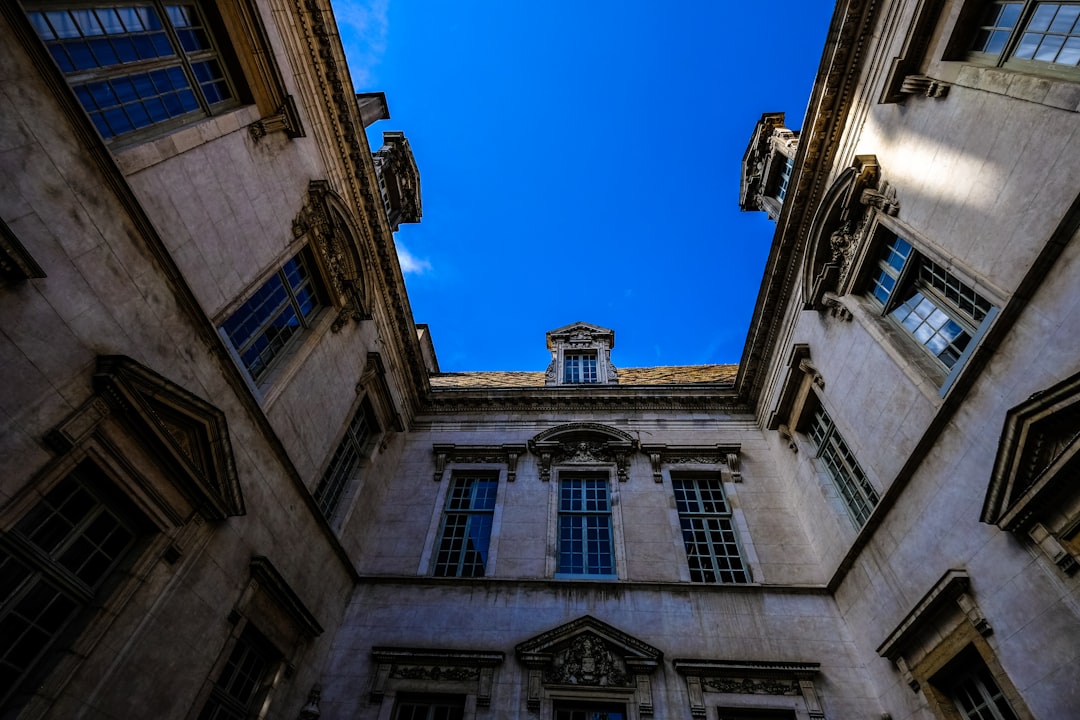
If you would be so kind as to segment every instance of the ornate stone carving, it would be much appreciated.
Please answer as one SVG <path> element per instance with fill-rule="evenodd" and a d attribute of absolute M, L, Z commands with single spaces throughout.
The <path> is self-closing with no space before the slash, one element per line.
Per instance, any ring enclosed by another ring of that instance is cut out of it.
<path fill-rule="evenodd" d="M 913 95 L 919 95 L 931 98 L 943 98 L 948 94 L 951 84 L 922 74 L 912 74 L 904 77 L 900 86 L 900 92 L 904 94 Z"/>
<path fill-rule="evenodd" d="M 370 701 L 379 702 L 387 691 L 395 686 L 407 688 L 426 687 L 431 683 L 442 692 L 457 692 L 476 695 L 477 706 L 486 707 L 490 706 L 495 667 L 503 662 L 504 656 L 502 652 L 375 647 L 371 650 L 376 667 L 370 690 Z"/>
<path fill-rule="evenodd" d="M 427 665 L 395 665 L 391 667 L 390 677 L 397 679 L 447 680 L 454 681 L 474 680 L 480 678 L 480 667 L 472 667 Z"/>
<path fill-rule="evenodd" d="M 442 479 L 447 463 L 496 464 L 507 465 L 507 482 L 514 482 L 516 478 L 516 472 L 519 457 L 526 452 L 526 446 L 522 444 L 477 445 L 434 444 L 435 466 L 434 480 L 438 483 Z"/>
<path fill-rule="evenodd" d="M 287 95 L 284 102 L 280 105 L 275 113 L 255 121 L 248 126 L 249 133 L 253 140 L 257 142 L 271 132 L 283 131 L 290 139 L 306 136 L 292 95 Z"/>
<path fill-rule="evenodd" d="M 590 616 L 585 616 L 519 644 L 516 649 L 517 658 L 528 668 L 527 706 L 534 711 L 540 707 L 542 692 L 545 686 L 580 686 L 602 688 L 609 692 L 626 692 L 628 701 L 632 696 L 641 715 L 652 715 L 653 706 L 650 676 L 660 664 L 663 655 L 660 651 Z"/>
<path fill-rule="evenodd" d="M 673 661 L 675 669 L 686 678 L 691 713 L 692 717 L 701 718 L 706 716 L 705 692 L 783 696 L 801 696 L 810 718 L 821 720 L 824 716 L 814 685 L 814 678 L 821 668 L 817 663 L 787 662 L 698 660 L 677 659 Z"/>
<path fill-rule="evenodd" d="M 630 458 L 637 445 L 633 437 L 621 431 L 603 425 L 588 423 L 572 423 L 544 431 L 529 441 L 528 447 L 539 459 L 540 480 L 549 482 L 552 465 L 616 464 L 619 482 L 627 482 Z"/>
<path fill-rule="evenodd" d="M 628 676 L 620 659 L 615 656 L 604 641 L 593 633 L 582 633 L 573 639 L 569 646 L 556 654 L 551 665 L 544 673 L 544 683 L 614 687 L 628 687 L 634 684 L 632 679 Z"/>
<path fill-rule="evenodd" d="M 662 465 L 722 465 L 726 474 L 725 481 L 742 482 L 741 468 L 739 456 L 740 448 L 739 444 L 688 446 L 678 446 L 662 444 L 642 445 L 641 449 L 649 456 L 653 473 L 654 482 L 662 483 Z"/>

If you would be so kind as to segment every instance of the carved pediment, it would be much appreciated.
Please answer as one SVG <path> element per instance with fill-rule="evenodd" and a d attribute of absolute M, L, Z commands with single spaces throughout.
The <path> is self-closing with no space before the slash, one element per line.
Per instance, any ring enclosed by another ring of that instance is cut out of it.
<path fill-rule="evenodd" d="M 857 156 L 853 165 L 843 171 L 827 192 L 814 218 L 810 246 L 804 266 L 804 299 L 808 306 L 822 311 L 830 307 L 828 300 L 832 295 L 843 295 L 850 291 L 855 279 L 853 273 L 860 257 L 867 245 L 874 217 L 879 212 L 889 215 L 896 215 L 899 207 L 895 189 L 882 179 L 877 159 L 872 155 Z"/>
<path fill-rule="evenodd" d="M 1075 489 L 1076 472 L 1080 467 L 1080 372 L 1055 386 L 1036 394 L 1007 413 L 991 478 L 981 517 L 982 522 L 993 523 L 1008 531 L 1024 530 L 1051 507 L 1080 494 Z"/>
<path fill-rule="evenodd" d="M 293 234 L 296 239 L 306 238 L 315 254 L 332 296 L 333 305 L 339 309 L 339 315 L 331 327 L 337 333 L 349 320 L 358 321 L 370 318 L 367 309 L 367 292 L 362 271 L 362 265 L 356 232 L 352 226 L 346 206 L 331 189 L 327 181 L 311 181 L 304 205 L 293 221 Z"/>
<path fill-rule="evenodd" d="M 546 334 L 547 338 L 547 346 L 549 350 L 555 349 L 559 344 L 576 345 L 602 345 L 610 349 L 614 347 L 614 330 L 579 321 L 550 331 Z"/>
<path fill-rule="evenodd" d="M 615 463 L 620 481 L 627 481 L 630 457 L 637 447 L 637 443 L 631 435 L 615 428 L 597 423 L 569 423 L 541 432 L 528 442 L 529 450 L 539 458 L 541 480 L 549 481 L 551 465 L 590 465 Z"/>
<path fill-rule="evenodd" d="M 539 708 L 541 687 L 566 687 L 620 689 L 635 694 L 641 712 L 648 715 L 652 710 L 651 684 L 648 677 L 659 665 L 663 656 L 661 651 L 591 616 L 584 616 L 518 644 L 515 650 L 517 659 L 529 668 L 529 708 Z"/>
<path fill-rule="evenodd" d="M 80 412 L 53 431 L 49 438 L 53 445 L 61 449 L 72 447 L 107 414 L 122 418 L 148 446 L 157 452 L 163 466 L 170 470 L 183 494 L 208 518 L 218 519 L 245 514 L 245 509 L 234 461 L 224 412 L 126 356 L 103 356 L 99 357 L 93 385 L 104 402 L 96 401 L 86 405 L 94 411 Z"/>

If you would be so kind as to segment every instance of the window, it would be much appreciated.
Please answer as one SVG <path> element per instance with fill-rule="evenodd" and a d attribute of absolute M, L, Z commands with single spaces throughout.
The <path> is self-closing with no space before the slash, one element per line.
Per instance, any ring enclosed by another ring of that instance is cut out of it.
<path fill-rule="evenodd" d="M 964 720 L 1019 720 L 985 664 L 979 662 L 977 667 L 954 680 L 950 694 Z"/>
<path fill-rule="evenodd" d="M 358 469 L 361 461 L 367 454 L 370 440 L 379 430 L 370 401 L 365 397 L 350 422 L 343 437 L 314 493 L 314 498 L 327 521 L 332 521 L 348 486 L 357 482 Z"/>
<path fill-rule="evenodd" d="M 572 384 L 593 383 L 598 383 L 597 364 L 597 356 L 595 352 L 585 352 L 571 353 L 564 353 L 564 373 L 563 382 Z"/>
<path fill-rule="evenodd" d="M 877 272 L 872 278 L 870 292 L 887 314 L 911 335 L 947 372 L 959 368 L 967 350 L 974 345 L 974 339 L 996 310 L 989 301 L 940 265 L 922 256 L 903 238 L 896 236 L 885 248 L 878 262 Z"/>
<path fill-rule="evenodd" d="M 445 513 L 436 560 L 434 575 L 441 577 L 483 577 L 485 573 L 498 484 L 497 477 L 454 476 L 446 500 Z"/>
<path fill-rule="evenodd" d="M 1009 2 L 998 0 L 987 5 L 972 46 L 972 57 L 999 65 L 1025 66 L 1061 69 L 1074 69 L 1080 66 L 1080 2 Z"/>
<path fill-rule="evenodd" d="M 554 705 L 554 720 L 625 720 L 626 716 L 624 705 L 577 702 L 561 702 Z"/>
<path fill-rule="evenodd" d="M 823 408 L 819 407 L 814 412 L 808 435 L 817 449 L 817 455 L 821 460 L 837 488 L 856 527 L 861 528 L 866 522 L 879 499 L 878 493 L 865 475 L 848 447 L 836 429 L 832 420 Z"/>
<path fill-rule="evenodd" d="M 210 697 L 199 716 L 199 720 L 244 720 L 253 716 L 252 711 L 258 709 L 269 689 L 268 679 L 279 655 L 265 638 L 248 624 L 237 640 L 220 675 L 212 688 Z"/>
<path fill-rule="evenodd" d="M 144 0 L 140 2 L 65 3 L 33 3 L 28 6 L 30 20 L 103 138 L 109 139 L 174 120 L 184 122 L 215 114 L 235 104 L 238 95 L 227 73 L 208 21 L 207 8 L 196 2 L 164 2 L 160 0 Z"/>
<path fill-rule="evenodd" d="M 557 573 L 572 575 L 611 576 L 615 574 L 611 508 L 607 475 L 600 474 L 576 474 L 561 477 L 559 484 L 558 553 Z"/>
<path fill-rule="evenodd" d="M 782 202 L 786 197 L 795 159 L 791 157 L 786 157 L 777 179 L 775 197 Z"/>
<path fill-rule="evenodd" d="M 695 582 L 724 583 L 750 583 L 750 578 L 742 558 L 729 506 L 725 497 L 721 479 L 713 476 L 677 476 L 673 473 L 672 481 L 691 578 Z"/>
<path fill-rule="evenodd" d="M 464 703 L 461 697 L 444 697 L 406 696 L 395 703 L 393 720 L 462 720 L 464 716 Z"/>
<path fill-rule="evenodd" d="M 133 514 L 104 493 L 104 488 L 93 467 L 81 467 L 58 483 L 7 533 L 0 536 L 0 637 L 5 638 L 0 645 L 0 705 L 5 705 L 19 685 L 31 675 L 58 638 L 81 611 L 92 603 L 101 587 L 134 546 L 137 536 Z"/>
<path fill-rule="evenodd" d="M 310 327 L 311 321 L 322 306 L 321 291 L 313 272 L 314 265 L 309 251 L 305 249 L 288 261 L 273 275 L 237 310 L 225 322 L 222 328 L 253 380 L 257 382 L 265 377 L 273 362 L 304 329 Z"/>

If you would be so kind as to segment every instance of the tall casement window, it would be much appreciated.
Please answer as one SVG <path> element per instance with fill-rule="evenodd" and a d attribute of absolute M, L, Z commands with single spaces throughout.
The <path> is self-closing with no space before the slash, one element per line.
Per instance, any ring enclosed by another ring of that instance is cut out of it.
<path fill-rule="evenodd" d="M 274 360 L 282 355 L 289 345 L 307 328 L 323 304 L 321 288 L 314 273 L 314 263 L 309 250 L 305 249 L 289 260 L 225 321 L 222 328 L 253 380 L 257 382 L 265 378 Z"/>
<path fill-rule="evenodd" d="M 121 137 L 153 125 L 172 126 L 215 114 L 236 104 L 237 92 L 227 72 L 210 25 L 213 8 L 197 2 L 164 2 L 157 0 L 134 2 L 27 2 L 28 17 L 103 138 Z"/>
<path fill-rule="evenodd" d="M 1019 720 L 985 664 L 978 663 L 977 667 L 954 679 L 950 693 L 962 718 L 966 720 Z"/>
<path fill-rule="evenodd" d="M 918 253 L 909 242 L 895 235 L 884 248 L 871 282 L 870 293 L 888 315 L 916 340 L 924 350 L 937 360 L 947 373 L 960 367 L 965 356 L 984 327 L 997 311 L 992 303 L 943 267 Z"/>
<path fill-rule="evenodd" d="M 1009 2 L 999 0 L 987 3 L 972 48 L 973 58 L 999 65 L 1068 71 L 1075 71 L 1080 64 L 1080 2 Z"/>
<path fill-rule="evenodd" d="M 484 577 L 486 567 L 498 485 L 497 476 L 455 475 L 452 479 L 446 501 L 445 511 L 435 563 L 434 574 L 441 577 Z"/>
<path fill-rule="evenodd" d="M 691 578 L 695 582 L 722 583 L 748 583 L 750 578 L 741 554 L 730 508 L 723 490 L 722 480 L 718 477 L 706 475 L 677 475 L 672 473 L 672 481 Z"/>
<path fill-rule="evenodd" d="M 861 528 L 866 522 L 879 499 L 877 491 L 867 478 L 829 416 L 823 408 L 818 407 L 814 412 L 808 431 L 809 437 L 817 449 L 817 454 L 834 483 L 856 527 Z"/>
<path fill-rule="evenodd" d="M 458 696 L 450 696 L 407 695 L 399 697 L 394 707 L 393 720 L 462 720 L 464 716 L 464 699 Z"/>
<path fill-rule="evenodd" d="M 597 354 L 593 352 L 568 352 L 564 354 L 563 377 L 563 382 L 571 384 L 598 383 L 597 364 Z"/>
<path fill-rule="evenodd" d="M 280 659 L 280 655 L 261 634 L 248 624 L 237 640 L 220 675 L 213 686 L 210 696 L 198 718 L 202 720 L 243 720 L 253 717 L 269 691 L 271 671 Z"/>
<path fill-rule="evenodd" d="M 0 536 L 0 654 L 0 706 L 6 706 L 22 683 L 33 676 L 57 639 L 82 611 L 93 604 L 101 587 L 134 547 L 138 533 L 134 514 L 108 495 L 96 471 L 90 467 L 81 467 L 58 483 L 9 531 Z"/>
<path fill-rule="evenodd" d="M 359 480 L 359 468 L 363 458 L 367 456 L 372 438 L 380 431 L 370 401 L 365 397 L 351 420 L 341 441 L 323 475 L 314 493 L 314 498 L 327 521 L 332 522 L 336 515 L 342 500 L 350 489 L 354 489 Z"/>
<path fill-rule="evenodd" d="M 613 531 L 608 476 L 602 473 L 575 474 L 563 473 L 559 481 L 558 554 L 557 574 L 595 576 L 615 576 Z"/>
<path fill-rule="evenodd" d="M 554 705 L 554 720 L 625 720 L 626 716 L 625 706 L 620 704 L 573 702 L 559 702 Z"/>
<path fill-rule="evenodd" d="M 794 158 L 790 157 L 786 157 L 785 161 L 781 168 L 776 181 L 775 196 L 781 203 L 785 200 L 794 166 Z"/>

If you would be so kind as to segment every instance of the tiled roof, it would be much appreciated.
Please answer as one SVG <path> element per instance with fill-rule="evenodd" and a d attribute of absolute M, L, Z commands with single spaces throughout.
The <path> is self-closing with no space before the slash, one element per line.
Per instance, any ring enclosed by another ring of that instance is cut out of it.
<path fill-rule="evenodd" d="M 733 384 L 737 373 L 738 365 L 695 365 L 691 366 L 665 366 L 642 368 L 618 368 L 619 385 L 659 385 L 709 383 L 714 384 Z M 498 371 L 482 372 L 463 372 L 434 374 L 431 378 L 432 388 L 536 388 L 545 386 L 545 372 Z"/>

